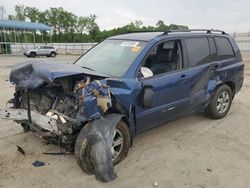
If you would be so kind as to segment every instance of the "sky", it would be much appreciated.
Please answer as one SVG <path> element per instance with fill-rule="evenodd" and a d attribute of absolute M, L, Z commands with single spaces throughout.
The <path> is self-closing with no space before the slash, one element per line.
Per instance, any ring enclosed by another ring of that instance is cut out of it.
<path fill-rule="evenodd" d="M 4 6 L 6 13 L 5 15 L 14 14 L 14 6 L 17 4 L 22 4 L 26 6 L 33 6 L 41 10 L 45 10 L 51 7 L 62 7 L 78 16 L 87 16 L 91 14 L 97 14 L 97 22 L 101 29 L 109 29 L 125 25 L 136 20 L 141 20 L 145 26 L 151 25 L 155 25 L 158 20 L 163 20 L 167 25 L 172 23 L 186 25 L 194 29 L 201 28 L 212 29 L 220 29 L 230 33 L 235 32 L 250 32 L 250 0 L 0 0 L 0 6 Z"/>

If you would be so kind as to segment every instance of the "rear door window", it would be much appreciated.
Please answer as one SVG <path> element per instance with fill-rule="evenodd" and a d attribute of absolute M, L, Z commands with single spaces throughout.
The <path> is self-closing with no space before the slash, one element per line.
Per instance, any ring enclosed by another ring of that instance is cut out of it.
<path fill-rule="evenodd" d="M 214 37 L 217 48 L 217 54 L 220 60 L 222 58 L 228 58 L 226 57 L 230 58 L 235 56 L 233 49 L 228 39 L 223 37 Z"/>
<path fill-rule="evenodd" d="M 211 61 L 210 58 L 210 50 L 208 40 L 207 38 L 187 38 L 189 39 L 184 39 L 185 41 L 186 46 L 187 50 L 188 56 L 189 67 L 193 67 L 198 65 L 202 65 L 203 64 L 208 63 Z"/>

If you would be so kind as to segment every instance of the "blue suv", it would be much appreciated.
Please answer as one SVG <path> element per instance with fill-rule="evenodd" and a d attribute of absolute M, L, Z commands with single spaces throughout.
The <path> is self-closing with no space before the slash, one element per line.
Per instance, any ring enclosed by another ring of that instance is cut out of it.
<path fill-rule="evenodd" d="M 235 94 L 241 89 L 243 82 L 244 65 L 240 51 L 235 41 L 226 32 L 215 30 L 185 30 L 183 31 L 149 32 L 133 33 L 111 37 L 105 40 L 91 49 L 73 64 L 63 64 L 48 62 L 29 62 L 17 64 L 10 73 L 10 80 L 16 87 L 14 98 L 9 101 L 13 106 L 1 112 L 2 117 L 6 119 L 12 119 L 21 124 L 25 131 L 34 131 L 50 142 L 55 143 L 69 151 L 74 151 L 78 162 L 81 168 L 88 173 L 93 172 L 93 160 L 105 160 L 99 158 L 101 149 L 103 155 L 111 156 L 114 166 L 126 157 L 134 135 L 191 113 L 204 111 L 213 119 L 223 118 L 228 112 Z M 91 157 L 95 153 L 93 148 L 99 151 L 99 154 Z M 96 143 L 100 141 L 102 147 L 97 148 Z"/>

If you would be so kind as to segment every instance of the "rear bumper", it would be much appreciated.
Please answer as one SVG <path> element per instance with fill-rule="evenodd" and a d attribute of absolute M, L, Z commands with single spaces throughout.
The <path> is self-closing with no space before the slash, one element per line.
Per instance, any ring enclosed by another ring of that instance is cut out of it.
<path fill-rule="evenodd" d="M 235 89 L 235 93 L 239 92 L 241 89 L 243 85 L 244 79 L 244 77 L 240 78 L 242 79 L 237 80 L 236 86 Z"/>
<path fill-rule="evenodd" d="M 57 135 L 58 135 L 58 131 L 57 122 L 56 120 L 48 116 L 40 114 L 40 113 L 33 111 L 30 112 L 32 118 L 31 121 L 32 121 L 31 123 L 36 125 L 45 130 L 52 132 Z M 28 115 L 28 111 L 24 109 L 14 109 L 9 108 L 5 109 L 0 109 L 0 118 L 5 119 L 19 121 L 29 121 Z"/>

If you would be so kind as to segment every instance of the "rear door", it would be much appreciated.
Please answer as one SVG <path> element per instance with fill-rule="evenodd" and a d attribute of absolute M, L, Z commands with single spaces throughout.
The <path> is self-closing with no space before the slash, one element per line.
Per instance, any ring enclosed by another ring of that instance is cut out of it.
<path fill-rule="evenodd" d="M 193 37 L 191 38 L 185 38 L 184 40 L 188 58 L 188 64 L 187 64 L 190 76 L 189 80 L 191 84 L 189 96 L 190 96 L 190 112 L 196 111 L 203 108 L 203 105 L 206 101 L 206 93 L 209 81 L 212 80 L 215 75 L 216 70 L 219 68 L 219 65 L 216 58 L 217 57 L 215 43 L 213 37 Z"/>
<path fill-rule="evenodd" d="M 45 46 L 40 46 L 39 50 L 37 52 L 38 55 L 46 55 L 47 50 Z"/>

